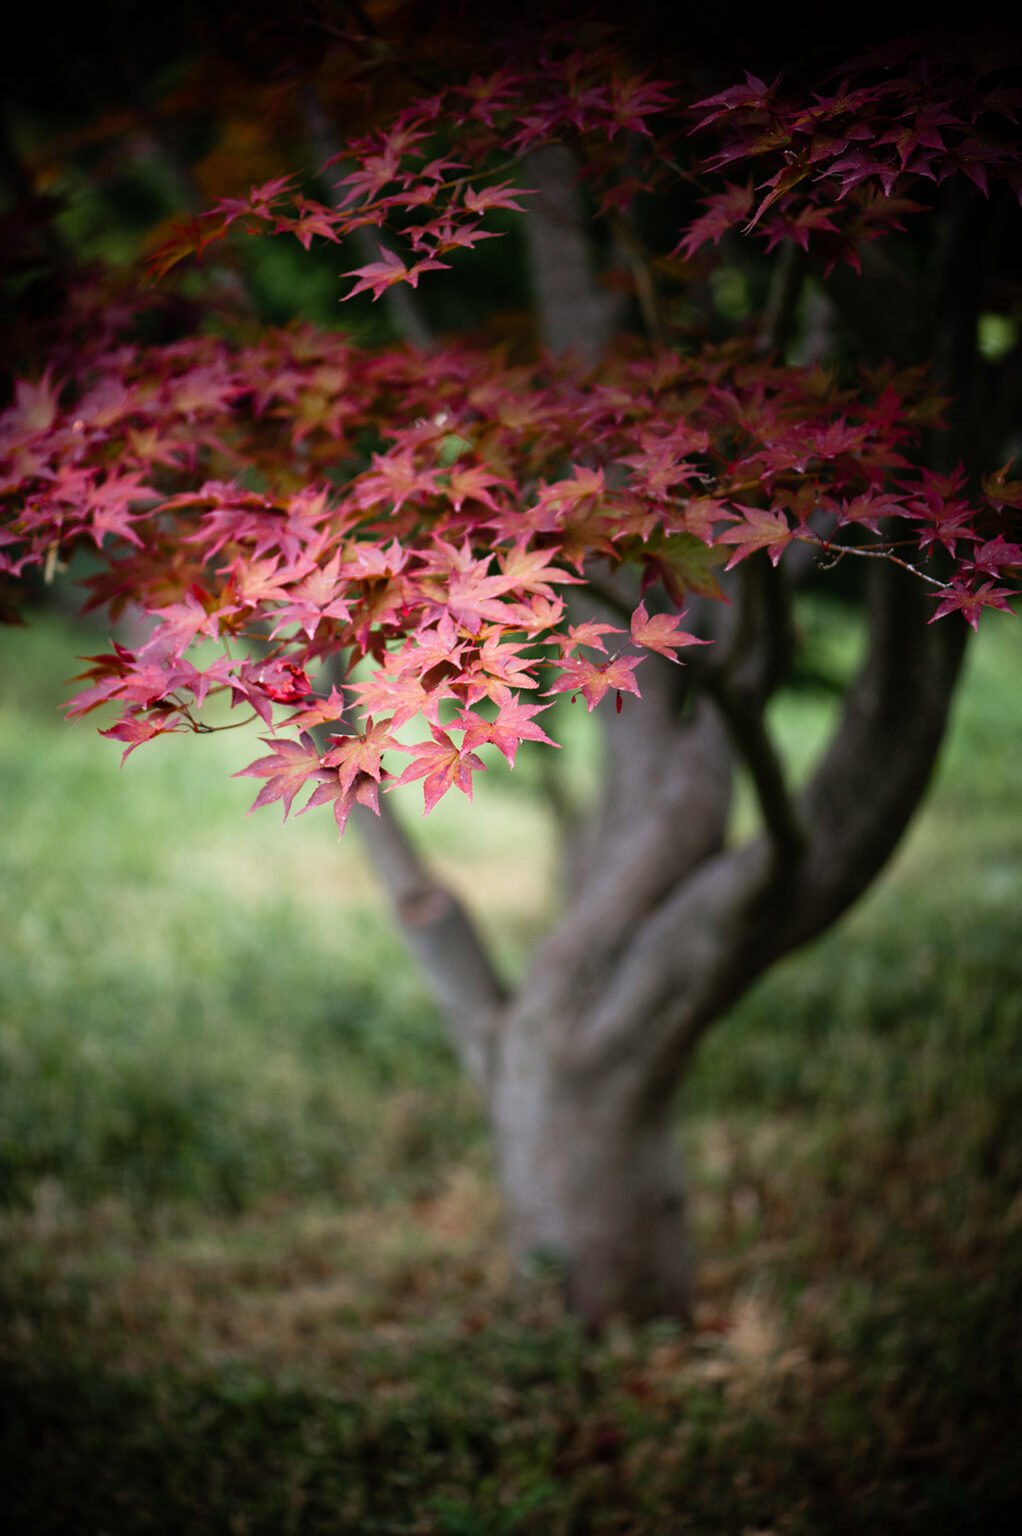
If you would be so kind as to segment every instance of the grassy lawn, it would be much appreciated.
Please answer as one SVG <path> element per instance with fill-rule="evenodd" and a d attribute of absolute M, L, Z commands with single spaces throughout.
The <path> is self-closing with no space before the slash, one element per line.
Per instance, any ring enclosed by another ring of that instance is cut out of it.
<path fill-rule="evenodd" d="M 5 816 L 0 903 L 0 1498 L 7 1530 L 32 1536 L 140 1533 L 393 1533 L 399 1536 L 669 1536 L 673 1533 L 1000 1533 L 1022 1506 L 1022 815 L 1022 630 L 994 614 L 974 650 L 936 788 L 888 875 L 838 932 L 784 963 L 707 1039 L 679 1109 L 693 1179 L 701 1280 L 696 1334 L 619 1328 L 593 1343 L 564 1318 L 546 1281 L 511 1285 L 478 1107 L 455 1070 L 434 1011 L 406 959 L 353 838 L 338 846 L 326 812 L 281 825 L 272 811 L 244 818 L 256 785 L 229 777 L 255 754 L 246 732 L 155 743 L 118 768 L 116 748 L 57 714 L 72 655 L 103 646 L 52 618 L 0 637 L 0 770 Z M 551 899 L 546 819 L 528 763 L 513 776 L 490 774 L 473 807 L 443 804 L 423 828 L 426 845 L 478 908 L 508 967 L 518 964 Z M 780 710 L 776 723 L 794 763 L 806 761 L 826 724 L 827 698 L 807 689 Z"/>

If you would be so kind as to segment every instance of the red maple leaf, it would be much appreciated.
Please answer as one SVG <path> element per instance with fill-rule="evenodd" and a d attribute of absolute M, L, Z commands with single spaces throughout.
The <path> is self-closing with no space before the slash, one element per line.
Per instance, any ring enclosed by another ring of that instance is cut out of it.
<path fill-rule="evenodd" d="M 125 714 L 114 726 L 99 732 L 104 737 L 128 743 L 121 758 L 122 765 L 137 747 L 159 735 L 184 729 L 182 723 L 172 715 L 165 713 L 144 716 L 131 712 Z"/>
<path fill-rule="evenodd" d="M 295 798 L 310 782 L 318 782 L 330 776 L 330 770 L 323 768 L 319 751 L 312 737 L 303 731 L 297 741 L 277 738 L 260 738 L 271 750 L 271 754 L 255 761 L 232 776 L 254 776 L 267 780 L 249 809 L 249 814 L 256 809 L 279 800 L 283 803 L 285 821 L 289 814 Z"/>
<path fill-rule="evenodd" d="M 992 581 L 986 581 L 974 590 L 959 582 L 954 582 L 944 595 L 936 612 L 929 622 L 933 622 L 953 612 L 961 612 L 974 631 L 978 630 L 979 615 L 986 606 L 1006 612 L 1011 612 L 1010 600 L 1022 595 L 1018 591 L 998 586 Z"/>
<path fill-rule="evenodd" d="M 970 569 L 983 572 L 992 577 L 997 577 L 1002 571 L 1022 567 L 1022 546 L 1007 541 L 1000 533 L 995 538 L 984 543 L 972 553 L 967 563 Z"/>

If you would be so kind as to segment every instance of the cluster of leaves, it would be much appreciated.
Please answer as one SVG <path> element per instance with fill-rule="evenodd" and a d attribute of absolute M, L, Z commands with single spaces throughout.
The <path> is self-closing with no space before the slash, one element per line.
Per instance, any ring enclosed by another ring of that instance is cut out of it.
<path fill-rule="evenodd" d="M 483 224 L 493 210 L 524 211 L 518 199 L 528 193 L 505 177 L 534 149 L 569 138 L 588 147 L 587 175 L 603 184 L 607 203 L 630 197 L 643 183 L 623 176 L 630 136 L 653 137 L 649 119 L 663 113 L 674 101 L 666 85 L 626 71 L 610 49 L 546 56 L 534 67 L 509 64 L 446 87 L 405 107 L 386 128 L 352 140 L 322 168 L 321 178 L 330 182 L 334 196 L 328 204 L 296 190 L 296 177 L 278 177 L 251 189 L 247 198 L 221 197 L 208 212 L 179 225 L 151 257 L 151 271 L 161 277 L 185 257 L 202 253 L 239 223 L 249 234 L 291 234 L 307 249 L 316 237 L 336 243 L 365 227 L 386 230 L 403 254 L 381 245 L 380 259 L 345 274 L 358 280 L 345 297 L 368 291 L 376 299 L 400 281 L 416 287 L 423 272 L 449 266 L 448 257 L 502 233 Z M 457 127 L 452 154 L 451 127 Z"/>
<path fill-rule="evenodd" d="M 986 484 L 986 507 L 973 507 L 961 472 L 943 477 L 911 467 L 917 433 L 940 413 L 918 374 L 879 370 L 848 391 L 829 372 L 787 369 L 735 342 L 694 355 L 626 353 L 588 376 L 569 363 L 511 367 L 503 354 L 457 349 L 363 353 L 338 336 L 296 327 L 237 343 L 212 334 L 141 348 L 108 323 L 93 345 L 64 352 L 65 376 L 21 383 L 0 424 L 1 573 L 50 572 L 79 544 L 91 545 L 101 569 L 89 578 L 93 606 L 141 608 L 154 625 L 144 644 L 95 657 L 72 714 L 115 701 L 123 715 L 106 733 L 133 748 L 172 729 L 209 730 L 202 707 L 223 693 L 269 728 L 269 752 L 244 771 L 266 781 L 255 803 L 330 802 L 342 831 L 355 802 L 377 808 L 380 784 L 422 780 L 427 811 L 453 786 L 470 795 L 480 746 L 493 743 L 512 764 L 519 741 L 549 741 L 523 691 L 542 697 L 639 694 L 636 670 L 650 649 L 670 658 L 702 638 L 680 628 L 686 593 L 721 596 L 714 570 L 765 550 L 775 565 L 793 542 L 816 546 L 831 561 L 849 553 L 899 560 L 937 587 L 939 616 L 1006 607 L 1014 591 L 1002 579 L 1022 562 L 1006 518 L 1022 507 L 1022 487 L 1002 473 Z M 346 148 L 336 205 L 313 203 L 279 179 L 192 222 L 156 260 L 159 271 L 224 235 L 231 226 L 335 241 L 366 225 L 386 228 L 409 248 L 349 273 L 375 297 L 494 233 L 481 227 L 490 210 L 521 207 L 508 172 L 517 157 L 568 136 L 611 209 L 635 194 L 635 139 L 651 141 L 647 188 L 675 169 L 650 121 L 681 119 L 667 84 L 626 73 L 613 54 L 566 54 L 451 85 L 401 111 L 390 126 Z M 815 195 L 854 209 L 843 236 L 859 242 L 865 174 L 852 174 L 859 121 L 882 122 L 875 155 L 895 155 L 911 174 L 941 176 L 958 162 L 977 180 L 974 140 L 944 143 L 962 120 L 941 105 L 925 127 L 913 72 L 878 87 L 845 87 L 803 119 L 757 82 L 702 102 L 703 124 L 725 123 L 724 164 L 811 130 L 808 164 L 830 167 Z M 596 581 L 629 627 L 569 613 L 564 589 Z M 801 219 L 801 231 L 831 232 L 794 212 L 795 183 L 775 184 L 757 215 Z M 406 744 L 396 733 L 421 714 L 430 738 Z M 1018 176 L 1018 162 L 991 150 L 983 163 Z M 623 565 L 639 568 L 641 597 L 617 576 Z M 885 128 L 916 111 L 909 140 Z M 388 753 L 412 758 L 400 775 L 383 766 Z M 438 145 L 456 123 L 458 161 Z M 221 648 L 212 662 L 192 649 L 211 642 Z M 311 731 L 336 726 L 325 751 Z"/>
<path fill-rule="evenodd" d="M 301 328 L 270 333 L 245 348 L 209 336 L 145 350 L 126 346 L 94 359 L 84 389 L 25 383 L 0 423 L 4 491 L 17 502 L 0 551 L 7 572 L 51 565 L 84 540 L 103 562 L 88 581 L 93 605 L 143 607 L 155 626 L 137 652 L 119 646 L 94 660 L 72 715 L 116 700 L 124 715 L 107 733 L 132 748 L 171 729 L 203 729 L 202 705 L 225 690 L 275 732 L 269 754 L 245 770 L 267 780 L 257 803 L 280 799 L 286 809 L 308 784 L 316 804 L 330 800 L 342 828 L 355 801 L 376 806 L 385 752 L 411 755 L 397 783 L 423 778 L 427 809 L 453 785 L 469 793 L 481 743 L 493 742 L 512 763 L 520 740 L 548 740 L 521 690 L 581 694 L 591 708 L 609 692 L 639 694 L 636 670 L 648 649 L 671 657 L 693 641 L 665 599 L 718 591 L 713 567 L 766 550 L 775 563 L 793 540 L 817 545 L 833 558 L 868 532 L 889 553 L 894 519 L 912 545 L 957 559 L 961 574 L 942 590 L 940 612 L 1006 605 L 1007 591 L 985 574 L 1022 559 L 1001 535 L 982 541 L 959 479 L 912 473 L 906 458 L 918 379 L 875 376 L 864 391 L 841 391 L 829 375 L 781 369 L 734 346 L 690 358 L 627 359 L 589 379 L 562 367 L 509 368 L 501 358 L 459 350 L 365 354 L 337 336 Z M 571 623 L 563 590 L 591 575 L 595 561 L 606 572 L 637 564 L 655 607 L 634 606 L 628 629 L 604 622 Z M 421 713 L 431 738 L 405 746 L 394 733 Z M 340 727 L 325 753 L 307 732 L 320 723 Z M 210 640 L 222 647 L 215 659 L 197 666 L 188 650 Z M 313 687 L 316 666 L 336 659 L 329 692 Z M 1004 504 L 1022 504 L 1017 484 L 990 486 Z M 256 490 L 222 477 L 243 466 Z M 904 473 L 896 490 L 884 483 L 895 465 Z"/>
<path fill-rule="evenodd" d="M 631 72 L 614 50 L 546 51 L 535 65 L 507 64 L 412 102 L 386 127 L 351 142 L 322 169 L 324 178 L 342 161 L 333 201 L 327 204 L 297 191 L 293 177 L 279 177 L 251 189 L 247 198 L 221 198 L 208 212 L 179 226 L 152 256 L 152 271 L 161 276 L 185 257 L 201 253 L 239 224 L 249 233 L 293 234 L 307 250 L 315 237 L 337 243 L 360 228 L 384 230 L 401 251 L 382 244 L 379 259 L 344 274 L 357 280 L 345 297 L 369 291 L 375 299 L 399 282 L 417 286 L 422 272 L 450 265 L 447 258 L 501 232 L 485 226 L 486 215 L 497 209 L 519 211 L 527 191 L 509 179 L 517 162 L 549 143 L 571 142 L 602 214 L 622 213 L 639 197 L 686 180 L 712 179 L 734 167 L 748 174 L 743 182 L 728 181 L 705 198 L 706 211 L 684 224 L 675 251 L 688 258 L 732 229 L 758 230 L 771 250 L 786 239 L 822 255 L 828 270 L 843 260 L 858 270 L 863 245 L 895 229 L 925 205 L 916 200 L 926 189 L 962 175 L 986 196 L 994 183 L 1005 182 L 1022 201 L 1022 171 L 1014 138 L 1022 90 L 1010 81 L 1003 45 L 957 39 L 936 47 L 929 36 L 914 36 L 877 49 L 844 66 L 830 94 L 783 93 L 779 79 L 769 84 L 755 76 L 691 105 L 683 104 L 678 83 Z"/>
<path fill-rule="evenodd" d="M 811 101 L 783 92 L 779 79 L 769 84 L 755 76 L 695 104 L 696 132 L 709 143 L 702 169 L 714 174 L 734 167 L 747 174 L 744 182 L 731 181 L 705 199 L 706 211 L 685 230 L 677 249 L 687 257 L 732 229 L 759 230 L 770 250 L 786 239 L 822 255 L 829 270 L 843 260 L 859 271 L 861 246 L 902 225 L 902 218 L 923 208 L 917 197 L 956 176 L 965 176 L 985 197 L 1001 181 L 1022 201 L 1022 173 L 1016 143 L 1022 88 L 1009 81 L 1006 71 L 1022 59 L 1006 57 L 1003 45 L 963 37 L 936 47 L 930 35 L 914 35 L 882 46 L 843 66 L 829 94 L 814 94 Z"/>

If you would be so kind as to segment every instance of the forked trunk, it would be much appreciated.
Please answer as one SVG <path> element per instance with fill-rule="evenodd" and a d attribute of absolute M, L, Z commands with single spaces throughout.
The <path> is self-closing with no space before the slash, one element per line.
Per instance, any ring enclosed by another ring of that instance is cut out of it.
<path fill-rule="evenodd" d="M 692 1258 L 686 1228 L 686 1196 L 681 1157 L 672 1130 L 669 1099 L 656 1104 L 640 1103 L 620 1089 L 611 1075 L 581 1076 L 553 1065 L 538 1038 L 516 1029 L 504 1034 L 491 1085 L 490 1108 L 497 1165 L 513 1256 L 520 1270 L 538 1262 L 554 1266 L 562 1281 L 568 1309 L 594 1327 L 617 1315 L 634 1320 L 669 1317 L 690 1320 L 692 1300 Z"/>

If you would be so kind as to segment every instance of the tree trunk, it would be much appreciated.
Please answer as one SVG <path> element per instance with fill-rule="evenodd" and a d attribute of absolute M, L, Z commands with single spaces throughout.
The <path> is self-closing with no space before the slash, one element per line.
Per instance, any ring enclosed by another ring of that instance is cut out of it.
<path fill-rule="evenodd" d="M 597 1327 L 616 1315 L 637 1321 L 660 1317 L 690 1321 L 692 1301 L 692 1257 L 686 1229 L 686 1197 L 681 1158 L 673 1133 L 670 1095 L 637 1101 L 624 1074 L 582 1074 L 557 1062 L 543 1031 L 529 1018 L 512 1013 L 505 1021 L 491 1079 L 489 1105 L 498 1175 L 504 1201 L 512 1256 L 520 1272 L 549 1263 L 561 1279 L 568 1308 L 590 1326 Z"/>

